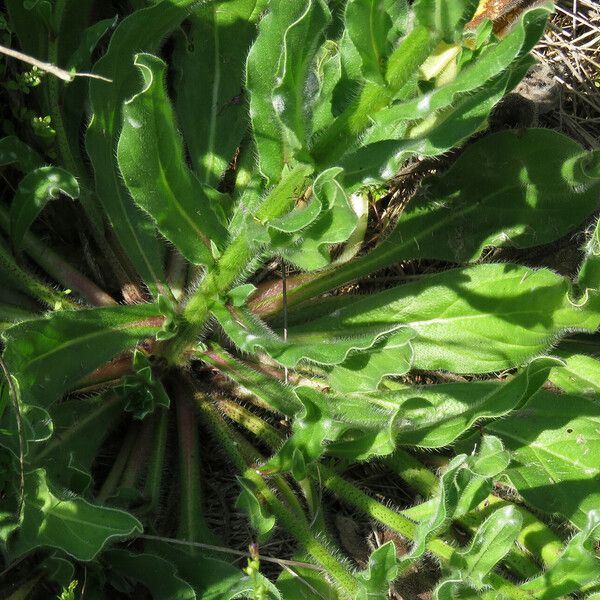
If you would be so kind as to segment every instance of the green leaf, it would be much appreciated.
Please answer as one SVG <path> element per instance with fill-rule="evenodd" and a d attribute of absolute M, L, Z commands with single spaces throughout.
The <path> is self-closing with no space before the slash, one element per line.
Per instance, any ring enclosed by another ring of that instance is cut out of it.
<path fill-rule="evenodd" d="M 258 535 L 258 542 L 263 543 L 267 540 L 275 525 L 275 517 L 268 512 L 265 506 L 262 505 L 256 491 L 254 483 L 250 480 L 238 476 L 238 482 L 241 488 L 241 492 L 236 501 L 235 507 L 240 509 L 248 515 L 251 525 Z"/>
<path fill-rule="evenodd" d="M 258 4 L 257 0 L 237 0 L 200 5 L 189 18 L 187 34 L 178 36 L 173 61 L 178 74 L 176 81 L 177 85 L 176 109 L 195 172 L 203 184 L 216 187 L 230 162 L 248 126 L 247 108 L 243 90 L 244 80 L 245 58 L 256 32 L 254 12 Z"/>
<path fill-rule="evenodd" d="M 282 570 L 276 581 L 276 585 L 282 596 L 286 600 L 342 600 L 343 598 L 320 571 L 303 567 L 294 566 L 293 571 Z M 311 556 L 299 553 L 292 558 L 305 563 Z"/>
<path fill-rule="evenodd" d="M 10 232 L 12 244 L 17 252 L 21 249 L 24 237 L 31 225 L 45 207 L 47 203 L 58 198 L 62 194 L 72 199 L 79 198 L 79 185 L 76 179 L 68 172 L 58 167 L 46 166 L 30 172 L 21 180 L 10 208 Z"/>
<path fill-rule="evenodd" d="M 263 176 L 272 183 L 279 180 L 284 165 L 290 165 L 308 145 L 304 109 L 304 96 L 310 67 L 317 50 L 321 35 L 330 20 L 330 13 L 323 0 L 276 0 L 270 3 L 270 12 L 261 20 L 258 36 L 249 53 L 247 63 L 247 88 L 250 93 L 250 116 L 259 157 L 259 167 Z"/>
<path fill-rule="evenodd" d="M 483 523 L 477 531 L 468 549 L 462 552 L 453 554 L 450 563 L 450 567 L 459 571 L 462 577 L 477 589 L 482 589 L 486 583 L 486 577 L 496 564 L 501 561 L 510 550 L 520 531 L 522 524 L 522 515 L 514 506 L 510 505 L 494 511 Z"/>
<path fill-rule="evenodd" d="M 54 428 L 52 420 L 46 410 L 37 406 L 24 405 L 20 403 L 20 414 L 25 456 L 29 455 L 30 445 L 48 440 L 52 435 Z M 18 459 L 20 452 L 19 432 L 17 426 L 17 418 L 14 411 L 14 404 L 10 401 L 8 387 L 4 382 L 0 382 L 0 445 L 10 451 Z M 18 382 L 14 382 L 18 391 Z"/>
<path fill-rule="evenodd" d="M 413 352 L 411 341 L 417 333 L 409 328 L 404 328 L 388 337 L 378 341 L 370 348 L 359 352 L 351 353 L 343 363 L 330 367 L 328 379 L 330 385 L 339 393 L 367 392 L 376 390 L 384 376 L 400 376 L 406 374 L 412 368 Z"/>
<path fill-rule="evenodd" d="M 134 204 L 122 182 L 115 157 L 118 135 L 122 124 L 121 107 L 134 93 L 139 78 L 133 63 L 135 53 L 156 51 L 165 35 L 174 29 L 188 16 L 190 7 L 194 5 L 194 0 L 170 0 L 135 12 L 123 20 L 112 35 L 108 51 L 94 66 L 94 72 L 110 79 L 112 83 L 91 79 L 90 84 L 90 97 L 93 117 L 86 134 L 86 148 L 91 159 L 94 170 L 97 193 L 116 235 L 133 264 L 152 293 L 156 295 L 166 289 L 160 244 L 157 240 L 153 223 L 143 215 Z"/>
<path fill-rule="evenodd" d="M 525 591 L 535 594 L 536 598 L 543 600 L 550 600 L 563 597 L 568 594 L 580 592 L 583 588 L 600 581 L 600 559 L 595 548 L 595 542 L 598 538 L 597 530 L 600 525 L 600 513 L 597 509 L 589 512 L 587 518 L 587 522 L 580 532 L 573 536 L 556 562 L 546 571 L 538 577 L 525 583 L 521 586 Z"/>
<path fill-rule="evenodd" d="M 84 71 L 89 69 L 92 55 L 96 47 L 102 38 L 110 29 L 116 25 L 117 18 L 107 18 L 99 21 L 84 29 L 79 39 L 79 44 L 66 63 L 66 70 Z"/>
<path fill-rule="evenodd" d="M 505 131 L 484 137 L 466 149 L 447 172 L 429 179 L 427 184 L 402 213 L 394 231 L 361 262 L 381 268 L 401 260 L 429 258 L 459 263 L 478 259 L 486 246 L 509 246 L 524 248 L 545 244 L 562 236 L 582 223 L 596 207 L 600 181 L 587 177 L 579 166 L 588 156 L 579 144 L 557 132 L 546 129 L 534 129 L 520 133 Z M 548 153 L 545 161 L 539 161 L 539 148 L 545 148 Z"/>
<path fill-rule="evenodd" d="M 360 56 L 362 63 L 362 73 L 365 79 L 384 85 L 387 60 L 391 47 L 389 36 L 393 26 L 392 12 L 403 3 L 391 0 L 350 0 L 346 6 L 345 16 L 346 30 Z M 395 42 L 397 38 L 391 40 Z"/>
<path fill-rule="evenodd" d="M 84 493 L 91 482 L 91 467 L 103 442 L 113 429 L 121 414 L 124 402 L 111 391 L 91 398 L 67 400 L 52 406 L 50 412 L 54 430 L 60 434 L 55 436 L 46 444 L 35 449 L 34 461 L 45 468 L 48 475 L 55 484 L 78 493 Z"/>
<path fill-rule="evenodd" d="M 270 230 L 271 246 L 275 248 L 288 260 L 303 270 L 308 271 L 326 267 L 331 261 L 328 246 L 346 241 L 355 229 L 358 219 L 338 178 L 342 172 L 340 168 L 331 168 L 319 174 L 313 184 L 311 200 L 303 210 L 293 210 L 282 218 L 269 221 L 267 225 Z"/>
<path fill-rule="evenodd" d="M 600 394 L 600 361 L 596 358 L 582 354 L 576 354 L 559 350 L 552 353 L 558 356 L 564 361 L 563 365 L 554 367 L 549 378 L 551 382 L 558 386 L 565 392 L 574 394 L 595 395 Z"/>
<path fill-rule="evenodd" d="M 285 340 L 269 329 L 266 324 L 258 319 L 246 309 L 214 304 L 212 311 L 225 332 L 238 348 L 247 352 L 255 352 L 262 348 L 279 363 L 290 368 L 303 360 L 325 365 L 332 365 L 342 363 L 351 351 L 370 348 L 378 339 L 401 328 L 401 323 L 383 325 L 367 323 L 365 327 L 358 326 L 353 329 L 345 330 L 324 329 L 320 331 L 304 331 L 298 332 L 298 328 Z"/>
<path fill-rule="evenodd" d="M 388 597 L 389 585 L 397 576 L 399 571 L 395 545 L 393 541 L 389 541 L 381 546 L 371 553 L 368 564 L 367 569 L 356 574 L 356 578 L 360 581 L 360 586 L 356 598 L 358 600 L 386 600 Z"/>
<path fill-rule="evenodd" d="M 548 270 L 536 270 L 509 264 L 483 264 L 477 266 L 443 272 L 397 287 L 363 297 L 344 296 L 333 310 L 316 305 L 317 318 L 311 318 L 311 306 L 302 309 L 302 321 L 288 326 L 288 343 L 318 338 L 322 340 L 353 339 L 366 331 L 393 332 L 392 326 L 410 328 L 418 334 L 411 341 L 414 353 L 413 367 L 421 369 L 442 369 L 460 373 L 483 373 L 514 367 L 547 349 L 553 337 L 568 328 L 596 329 L 600 317 L 591 305 L 588 309 L 579 309 L 568 301 L 569 282 Z M 285 345 L 262 346 L 279 361 Z M 371 348 L 371 343 L 358 348 Z M 293 366 L 292 361 L 286 360 L 288 366 Z"/>
<path fill-rule="evenodd" d="M 4 331 L 2 336 L 6 344 L 4 359 L 10 371 L 19 382 L 23 403 L 47 407 L 57 401 L 65 391 L 83 377 L 121 352 L 134 346 L 141 339 L 153 336 L 160 328 L 157 306 L 153 305 L 130 305 L 74 311 L 64 311 L 52 313 L 43 318 L 20 323 Z"/>
<path fill-rule="evenodd" d="M 175 566 L 167 560 L 158 556 L 149 553 L 137 554 L 123 550 L 112 549 L 103 554 L 103 561 L 108 563 L 110 567 L 122 575 L 140 582 L 148 589 L 155 600 L 196 600 L 197 596 L 191 585 L 178 576 Z"/>
<path fill-rule="evenodd" d="M 402 417 L 395 422 L 394 431 L 398 444 L 431 448 L 446 446 L 471 427 L 480 419 L 500 417 L 521 406 L 541 388 L 556 360 L 544 358 L 534 360 L 516 376 L 504 383 L 489 381 L 482 382 L 456 383 L 421 386 L 410 386 L 398 390 L 377 392 L 361 395 L 363 402 L 372 402 L 373 409 L 397 411 Z"/>
<path fill-rule="evenodd" d="M 467 23 L 472 16 L 477 6 L 477 0 L 418 0 L 414 6 L 414 13 L 419 22 L 434 32 L 438 33 L 445 42 L 450 43 L 454 42 L 460 39 L 464 25 Z"/>
<path fill-rule="evenodd" d="M 511 465 L 506 471 L 506 475 L 528 504 L 543 512 L 560 514 L 581 528 L 586 526 L 588 512 L 600 506 L 600 491 L 597 481 L 600 471 L 599 457 L 600 453 L 600 404 L 584 397 L 572 395 L 557 395 L 541 389 L 525 406 L 506 417 L 486 425 L 486 431 L 498 436 L 503 440 L 513 459 Z"/>
<path fill-rule="evenodd" d="M 0 139 L 0 166 L 14 165 L 14 167 L 25 173 L 32 171 L 42 166 L 43 162 L 40 156 L 31 147 L 27 145 L 15 136 L 11 135 Z"/>
<path fill-rule="evenodd" d="M 186 166 L 182 144 L 177 132 L 173 112 L 166 94 L 166 64 L 160 59 L 149 54 L 137 54 L 133 62 L 142 74 L 144 82 L 143 89 L 126 102 L 123 111 L 123 128 L 119 139 L 117 152 L 120 168 L 127 186 L 137 204 L 156 221 L 159 231 L 174 244 L 187 259 L 196 264 L 212 264 L 211 242 L 222 248 L 226 238 L 226 230 L 220 223 L 211 208 L 209 199 L 200 183 Z"/>
<path fill-rule="evenodd" d="M 79 497 L 65 498 L 53 493 L 46 478 L 45 469 L 38 469 L 27 474 L 24 505 L 22 511 L 18 533 L 9 545 L 11 555 L 15 558 L 36 548 L 45 547 L 58 548 L 78 560 L 88 561 L 93 559 L 104 546 L 112 540 L 124 539 L 142 531 L 142 524 L 131 515 L 119 510 L 94 505 Z"/>

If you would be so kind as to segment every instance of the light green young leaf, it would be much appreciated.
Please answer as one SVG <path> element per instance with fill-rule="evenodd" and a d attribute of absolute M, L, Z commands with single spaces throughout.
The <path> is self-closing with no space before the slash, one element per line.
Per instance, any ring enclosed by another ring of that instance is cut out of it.
<path fill-rule="evenodd" d="M 155 335 L 161 324 L 156 305 L 143 305 L 132 305 L 73 311 L 64 311 L 52 313 L 43 318 L 22 322 L 4 331 L 2 335 L 6 345 L 3 357 L 10 371 L 19 382 L 23 403 L 47 407 L 59 400 L 63 393 L 83 377 L 121 352 L 131 348 L 141 339 Z M 60 378 L 54 375 L 60 372 Z"/>
<path fill-rule="evenodd" d="M 393 541 L 389 541 L 372 552 L 370 556 L 367 568 L 363 571 L 356 574 L 356 578 L 360 581 L 360 586 L 355 600 L 386 600 L 388 597 L 389 585 L 397 576 L 399 571 L 398 562 L 395 545 Z"/>
<path fill-rule="evenodd" d="M 150 553 L 137 554 L 123 550 L 111 549 L 104 553 L 102 559 L 113 569 L 122 575 L 140 582 L 147 588 L 155 600 L 196 600 L 197 596 L 191 585 L 178 576 L 175 566 L 167 560 Z"/>
<path fill-rule="evenodd" d="M 190 7 L 195 4 L 195 0 L 171 0 L 135 12 L 123 20 L 112 35 L 108 51 L 94 66 L 94 72 L 112 80 L 111 84 L 95 79 L 90 80 L 90 97 L 93 117 L 86 134 L 86 148 L 91 159 L 95 175 L 96 191 L 116 235 L 134 266 L 154 296 L 166 289 L 160 246 L 153 223 L 136 207 L 123 184 L 117 164 L 114 159 L 119 132 L 122 124 L 121 108 L 124 102 L 134 94 L 139 78 L 132 61 L 136 53 L 157 51 L 162 39 L 188 16 Z"/>
<path fill-rule="evenodd" d="M 331 339 L 351 339 L 369 330 L 383 332 L 387 326 L 408 327 L 417 333 L 412 342 L 414 354 L 413 366 L 420 369 L 442 369 L 462 373 L 483 373 L 514 367 L 547 349 L 552 338 L 567 328 L 596 329 L 600 316 L 592 307 L 580 309 L 568 302 L 569 282 L 548 270 L 537 270 L 509 264 L 483 264 L 477 266 L 443 272 L 401 286 L 363 297 L 346 296 L 335 309 L 325 312 L 318 305 L 319 317 L 311 319 L 311 307 L 302 308 L 303 321 L 288 326 L 288 340 Z"/>
<path fill-rule="evenodd" d="M 501 438 L 514 459 L 505 474 L 528 504 L 546 513 L 557 513 L 572 521 L 579 529 L 586 526 L 588 512 L 600 506 L 600 491 L 597 481 L 600 470 L 600 405 L 597 401 L 574 395 L 558 395 L 541 389 L 523 407 L 504 418 L 486 425 L 486 431 Z"/>
<path fill-rule="evenodd" d="M 20 182 L 10 208 L 10 234 L 13 247 L 17 252 L 21 249 L 24 237 L 31 225 L 42 211 L 47 203 L 58 198 L 62 194 L 72 199 L 79 198 L 79 185 L 76 179 L 68 172 L 58 167 L 50 166 L 44 166 L 28 173 Z"/>
<path fill-rule="evenodd" d="M 409 328 L 404 328 L 377 342 L 369 349 L 350 354 L 343 363 L 330 367 L 328 379 L 329 383 L 339 393 L 366 392 L 373 391 L 378 388 L 382 379 L 387 376 L 400 376 L 405 374 L 412 368 L 413 352 L 411 341 L 417 333 Z"/>
<path fill-rule="evenodd" d="M 247 513 L 251 524 L 257 535 L 257 539 L 259 543 L 263 543 L 267 540 L 275 525 L 275 517 L 268 512 L 265 506 L 262 505 L 257 495 L 255 487 L 252 481 L 238 476 L 238 482 L 241 488 L 241 492 L 236 501 L 235 507 Z"/>
<path fill-rule="evenodd" d="M 319 174 L 313 184 L 311 200 L 304 209 L 294 210 L 283 217 L 269 222 L 271 245 L 281 253 L 286 259 L 305 271 L 315 270 L 327 266 L 331 261 L 328 246 L 346 241 L 355 229 L 358 219 L 339 180 L 341 172 L 340 168 L 331 168 Z"/>
<path fill-rule="evenodd" d="M 79 497 L 71 498 L 63 498 L 52 492 L 44 469 L 37 469 L 27 474 L 26 481 L 25 500 L 20 519 L 20 526 L 15 538 L 10 541 L 9 548 L 10 554 L 15 558 L 36 548 L 58 548 L 78 560 L 87 561 L 93 559 L 104 546 L 112 540 L 124 539 L 142 531 L 142 524 L 131 515 L 123 511 L 94 505 Z"/>
<path fill-rule="evenodd" d="M 541 600 L 550 600 L 563 597 L 569 594 L 579 592 L 588 585 L 600 582 L 600 559 L 595 548 L 595 542 L 598 538 L 598 528 L 600 524 L 600 513 L 597 509 L 589 512 L 587 516 L 587 522 L 580 532 L 573 536 L 558 559 L 548 570 L 538 577 L 525 583 L 520 587 Z"/>
<path fill-rule="evenodd" d="M 29 455 L 31 449 L 30 445 L 48 440 L 52 435 L 54 428 L 52 419 L 46 410 L 38 406 L 20 405 L 20 414 L 25 456 Z M 20 455 L 20 447 L 19 432 L 17 428 L 17 418 L 14 411 L 14 406 L 9 397 L 9 392 L 4 381 L 0 381 L 0 445 L 10 451 L 16 459 Z M 14 382 L 18 390 L 18 382 Z"/>
<path fill-rule="evenodd" d="M 15 136 L 11 135 L 0 139 L 0 166 L 12 165 L 24 173 L 28 173 L 42 166 L 43 162 L 38 153 Z"/>
<path fill-rule="evenodd" d="M 288 165 L 306 149 L 307 137 L 304 109 L 305 88 L 310 67 L 317 50 L 321 35 L 330 20 L 330 13 L 323 0 L 276 0 L 271 2 L 270 11 L 261 21 L 258 36 L 249 53 L 247 63 L 247 87 L 250 93 L 250 116 L 259 157 L 259 168 L 264 177 L 273 183 L 279 180 L 284 165 Z"/>
<path fill-rule="evenodd" d="M 188 22 L 187 34 L 177 36 L 173 61 L 177 74 L 177 94 L 175 105 L 194 171 L 203 184 L 216 188 L 248 126 L 247 108 L 243 90 L 244 80 L 245 58 L 256 32 L 254 12 L 259 2 L 255 0 L 236 0 L 202 4 L 195 9 Z"/>
<path fill-rule="evenodd" d="M 454 554 L 450 562 L 450 567 L 459 571 L 462 577 L 477 589 L 482 589 L 485 585 L 487 576 L 494 567 L 510 550 L 520 531 L 522 523 L 522 517 L 520 512 L 516 510 L 514 506 L 510 505 L 493 512 L 478 529 L 468 549 L 462 552 Z"/>
<path fill-rule="evenodd" d="M 117 154 L 120 168 L 126 184 L 136 203 L 156 221 L 159 231 L 176 246 L 191 263 L 209 265 L 214 261 L 211 250 L 211 241 L 222 249 L 226 239 L 226 231 L 210 207 L 210 201 L 201 184 L 189 170 L 186 164 L 182 144 L 177 131 L 171 106 L 166 93 L 166 64 L 160 59 L 149 54 L 136 54 L 134 62 L 143 76 L 144 85 L 141 91 L 126 102 L 123 109 L 123 128 L 119 139 Z"/>

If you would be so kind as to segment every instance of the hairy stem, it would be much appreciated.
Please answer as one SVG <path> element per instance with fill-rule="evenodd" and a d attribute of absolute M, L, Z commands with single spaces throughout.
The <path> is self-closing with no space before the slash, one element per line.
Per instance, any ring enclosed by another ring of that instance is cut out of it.
<path fill-rule="evenodd" d="M 153 441 L 153 445 L 149 461 L 145 485 L 145 496 L 148 500 L 148 510 L 151 514 L 156 511 L 160 504 L 162 476 L 165 463 L 168 428 L 169 411 L 165 409 L 157 409 L 157 412 L 151 417 L 155 423 L 155 433 Z"/>

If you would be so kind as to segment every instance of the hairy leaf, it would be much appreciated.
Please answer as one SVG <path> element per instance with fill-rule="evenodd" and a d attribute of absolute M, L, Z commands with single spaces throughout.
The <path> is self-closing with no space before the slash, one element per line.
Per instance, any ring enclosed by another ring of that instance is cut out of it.
<path fill-rule="evenodd" d="M 399 571 L 395 545 L 393 541 L 389 541 L 381 546 L 371 553 L 367 567 L 364 571 L 357 573 L 356 576 L 361 585 L 356 596 L 357 600 L 384 600 L 388 597 L 389 585 L 397 576 Z"/>
<path fill-rule="evenodd" d="M 120 173 L 114 158 L 119 133 L 122 123 L 121 106 L 134 92 L 138 80 L 133 58 L 136 53 L 156 51 L 163 37 L 179 25 L 188 14 L 189 8 L 194 5 L 195 0 L 170 0 L 135 12 L 122 21 L 111 38 L 108 52 L 94 65 L 94 72 L 111 79 L 112 83 L 91 79 L 90 84 L 90 98 L 93 116 L 86 134 L 86 147 L 94 169 L 96 191 L 118 239 L 127 252 L 129 258 L 153 294 L 165 289 L 165 277 L 162 264 L 161 250 L 155 235 L 155 227 L 135 206 L 122 182 Z"/>
<path fill-rule="evenodd" d="M 123 127 L 118 144 L 118 160 L 125 182 L 135 201 L 156 221 L 159 231 L 176 246 L 185 257 L 193 263 L 206 265 L 212 263 L 211 243 L 222 249 L 226 236 L 226 230 L 219 222 L 210 205 L 210 200 L 200 183 L 186 166 L 182 144 L 177 132 L 173 112 L 165 91 L 166 64 L 160 59 L 149 54 L 136 54 L 134 62 L 142 74 L 144 82 L 142 90 L 126 102 L 123 109 Z"/>
<path fill-rule="evenodd" d="M 36 169 L 42 166 L 43 162 L 40 156 L 29 146 L 13 135 L 0 139 L 0 166 L 13 165 L 22 172 L 27 173 Z"/>
<path fill-rule="evenodd" d="M 600 471 L 600 434 L 600 403 L 583 397 L 572 395 L 558 395 L 542 390 L 532 397 L 523 408 L 515 411 L 506 418 L 489 423 L 485 430 L 503 439 L 514 460 L 505 473 L 527 503 L 546 513 L 559 513 L 581 528 L 585 527 L 588 512 L 600 504 L 600 492 L 597 482 Z"/>
<path fill-rule="evenodd" d="M 589 512 L 587 516 L 587 522 L 580 532 L 573 536 L 558 559 L 548 570 L 538 577 L 523 584 L 522 588 L 542 600 L 549 600 L 563 597 L 568 594 L 581 591 L 583 587 L 600 581 L 600 559 L 594 546 L 594 540 L 599 538 L 597 531 L 600 524 L 600 513 L 597 509 Z"/>
<path fill-rule="evenodd" d="M 79 198 L 79 185 L 76 179 L 68 172 L 58 167 L 46 166 L 37 169 L 28 173 L 20 182 L 10 208 L 10 231 L 12 244 L 16 251 L 21 249 L 24 237 L 31 225 L 45 207 L 47 203 L 58 198 L 62 194 L 72 199 Z"/>
<path fill-rule="evenodd" d="M 60 399 L 63 393 L 84 376 L 119 353 L 132 347 L 141 339 L 155 335 L 160 328 L 157 306 L 153 305 L 130 305 L 75 311 L 64 311 L 53 313 L 43 318 L 23 322 L 4 331 L 2 336 L 6 344 L 4 359 L 10 371 L 19 382 L 23 402 L 46 407 Z"/>
<path fill-rule="evenodd" d="M 277 182 L 285 164 L 290 165 L 306 146 L 306 128 L 304 110 L 304 94 L 309 68 L 317 50 L 321 35 L 330 20 L 330 13 L 323 0 L 277 0 L 271 3 L 270 12 L 261 20 L 258 36 L 249 53 L 247 64 L 247 87 L 250 93 L 250 115 L 254 136 L 258 150 L 260 171 L 270 182 Z"/>
<path fill-rule="evenodd" d="M 12 556 L 17 557 L 36 548 L 50 547 L 60 549 L 78 560 L 88 561 L 93 559 L 104 546 L 112 540 L 124 539 L 142 531 L 141 523 L 131 515 L 119 510 L 94 505 L 79 497 L 71 498 L 60 497 L 51 490 L 44 469 L 37 469 L 27 474 L 25 496 L 18 533 L 9 546 Z"/>

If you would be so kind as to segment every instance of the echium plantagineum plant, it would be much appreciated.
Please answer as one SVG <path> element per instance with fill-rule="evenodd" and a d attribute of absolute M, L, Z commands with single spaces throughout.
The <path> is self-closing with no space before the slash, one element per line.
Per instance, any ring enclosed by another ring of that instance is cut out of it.
<path fill-rule="evenodd" d="M 12 598 L 126 598 L 385 599 L 394 580 L 428 554 L 440 563 L 434 598 L 598 598 L 600 519 L 600 340 L 600 238 L 592 218 L 600 200 L 600 156 L 559 133 L 538 128 L 482 135 L 492 108 L 524 77 L 553 6 L 539 3 L 521 12 L 501 34 L 489 19 L 473 17 L 478 8 L 473 0 L 262 0 L 129 2 L 132 13 L 116 22 L 108 4 L 88 0 L 6 0 L 4 16 L 10 43 L 30 57 L 68 69 L 68 85 L 38 69 L 35 88 L 6 92 L 37 113 L 48 135 L 36 136 L 25 121 L 13 120 L 14 133 L 0 140 L 0 162 L 5 182 L 0 209 L 0 310 L 3 346 L 0 409 L 2 592 Z M 255 542 L 246 567 L 222 545 L 204 516 L 205 467 L 218 453 L 239 476 L 238 509 L 247 514 Z M 376 244 L 365 244 L 369 200 L 407 161 L 444 154 L 463 145 L 450 167 L 424 179 L 387 234 Z M 345 557 L 326 517 L 334 499 L 406 540 L 408 552 L 387 541 L 361 567 Z M 546 268 L 482 259 L 485 248 L 518 248 L 496 253 L 497 260 L 569 235 L 588 228 L 579 268 L 569 278 Z M 373 496 L 345 472 L 354 464 L 377 460 L 415 491 L 415 506 L 402 509 Z M 349 285 L 401 262 L 428 260 L 427 274 L 383 284 L 374 293 L 356 294 Z M 278 527 L 294 539 L 297 547 L 278 577 L 266 578 L 261 546 Z M 423 449 L 439 449 L 439 474 L 422 464 Z M 80 238 L 68 237 L 73 223 L 80 224 Z M 66 253 L 81 238 L 81 250 Z M 94 79 L 73 76 L 88 70 Z"/>

